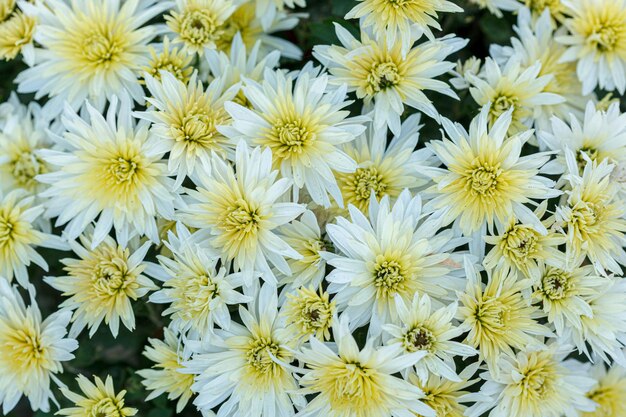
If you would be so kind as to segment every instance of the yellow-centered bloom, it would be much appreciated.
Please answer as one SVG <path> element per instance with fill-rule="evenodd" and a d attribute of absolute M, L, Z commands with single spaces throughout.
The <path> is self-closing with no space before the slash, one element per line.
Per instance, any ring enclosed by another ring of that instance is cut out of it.
<path fill-rule="evenodd" d="M 83 375 L 79 375 L 76 380 L 83 394 L 81 395 L 75 393 L 66 388 L 62 388 L 61 391 L 66 398 L 74 403 L 73 407 L 65 408 L 58 411 L 57 414 L 70 417 L 100 416 L 113 417 L 128 417 L 133 416 L 137 413 L 137 409 L 126 407 L 124 397 L 127 390 L 123 390 L 116 394 L 114 388 L 111 376 L 107 376 L 104 382 L 97 376 L 93 376 L 95 384 Z"/>

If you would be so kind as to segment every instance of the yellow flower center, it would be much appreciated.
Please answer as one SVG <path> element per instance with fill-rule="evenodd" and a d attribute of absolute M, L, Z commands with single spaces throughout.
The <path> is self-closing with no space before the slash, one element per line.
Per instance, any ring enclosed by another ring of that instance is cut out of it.
<path fill-rule="evenodd" d="M 320 295 L 313 291 L 302 287 L 295 296 L 289 296 L 288 308 L 286 310 L 287 322 L 296 325 L 301 336 L 316 335 L 320 337 L 329 331 L 332 321 L 332 317 L 335 310 L 334 305 L 330 302 L 327 294 Z"/>
<path fill-rule="evenodd" d="M 208 10 L 204 10 L 190 10 L 185 12 L 180 19 L 180 37 L 186 42 L 199 46 L 203 45 L 218 38 L 221 32 L 219 23 L 216 17 Z"/>
<path fill-rule="evenodd" d="M 486 298 L 478 303 L 474 311 L 475 317 L 474 317 L 481 330 L 491 333 L 503 334 L 508 330 L 509 326 L 510 308 L 502 303 L 500 300 L 493 298 Z"/>
<path fill-rule="evenodd" d="M 120 185 L 130 184 L 134 183 L 139 167 L 138 163 L 132 158 L 127 158 L 119 157 L 116 159 L 112 159 L 108 168 L 109 177 L 108 179 L 109 183 Z"/>
<path fill-rule="evenodd" d="M 331 375 L 328 376 L 328 381 L 324 381 L 328 384 L 330 403 L 332 409 L 339 411 L 344 410 L 365 410 L 372 402 L 376 402 L 379 398 L 378 380 L 376 371 L 366 367 L 356 361 L 350 361 L 347 363 L 343 363 L 330 370 Z"/>
<path fill-rule="evenodd" d="M 31 190 L 34 188 L 37 183 L 35 177 L 40 174 L 47 172 L 45 164 L 42 160 L 33 154 L 32 152 L 26 151 L 18 154 L 9 164 L 13 177 L 19 186 L 26 189 Z"/>
<path fill-rule="evenodd" d="M 215 136 L 219 134 L 216 128 L 216 117 L 219 117 L 218 122 L 226 118 L 212 113 L 210 108 L 205 107 L 201 108 L 195 104 L 183 117 L 179 126 L 172 127 L 176 141 L 180 141 L 191 142 L 202 147 L 206 147 L 216 143 Z"/>
<path fill-rule="evenodd" d="M 26 327 L 22 329 L 12 329 L 4 340 L 3 355 L 8 354 L 11 358 L 11 362 L 13 367 L 24 371 L 29 369 L 42 367 L 46 361 L 46 352 L 41 343 L 40 335 L 32 328 Z"/>
<path fill-rule="evenodd" d="M 252 208 L 248 202 L 242 199 L 240 199 L 228 210 L 223 218 L 223 227 L 227 232 L 232 233 L 234 238 L 238 240 L 242 240 L 251 235 L 255 235 L 259 228 L 259 224 L 261 220 L 261 216 L 258 209 Z"/>
<path fill-rule="evenodd" d="M 374 284 L 376 288 L 378 298 L 388 298 L 393 297 L 396 293 L 400 292 L 405 288 L 404 284 L 406 280 L 404 269 L 398 261 L 391 259 L 387 259 L 384 257 L 379 255 L 374 266 Z"/>
<path fill-rule="evenodd" d="M 87 62 L 106 68 L 108 68 L 111 63 L 119 60 L 123 51 L 123 47 L 117 38 L 106 32 L 102 32 L 98 30 L 93 32 L 85 37 L 82 41 L 82 53 Z"/>
<path fill-rule="evenodd" d="M 540 236 L 538 232 L 529 227 L 521 225 L 515 225 L 512 229 L 508 230 L 503 236 L 500 245 L 504 256 L 508 258 L 518 266 L 524 265 L 529 259 L 537 256 L 540 248 L 538 241 Z"/>
<path fill-rule="evenodd" d="M 473 164 L 475 168 L 466 171 L 466 188 L 473 196 L 488 197 L 492 197 L 497 193 L 499 181 L 498 180 L 502 172 L 500 168 L 500 164 L 492 165 L 488 163 L 481 163 L 476 160 Z"/>
<path fill-rule="evenodd" d="M 122 417 L 123 415 L 121 408 L 116 403 L 112 398 L 103 398 L 96 403 L 91 409 L 88 415 L 90 417 Z"/>
<path fill-rule="evenodd" d="M 0 248 L 7 247 L 12 243 L 15 238 L 15 230 L 16 228 L 15 223 L 15 219 L 9 213 L 6 215 L 0 216 Z"/>
<path fill-rule="evenodd" d="M 589 159 L 593 161 L 597 160 L 599 155 L 599 151 L 592 147 L 588 146 L 584 146 L 577 151 L 576 158 L 577 162 L 580 169 L 584 169 L 584 166 L 587 164 L 587 160 L 583 156 L 584 153 Z"/>
<path fill-rule="evenodd" d="M 275 341 L 268 337 L 257 337 L 249 343 L 245 356 L 249 367 L 253 369 L 255 373 L 268 377 L 277 375 L 281 368 L 276 362 L 274 362 L 270 354 L 278 358 L 279 356 L 280 347 Z"/>
<path fill-rule="evenodd" d="M 366 89 L 367 93 L 371 95 L 395 86 L 401 82 L 402 79 L 397 64 L 391 60 L 387 60 L 385 61 L 373 63 L 367 76 L 368 87 Z"/>
<path fill-rule="evenodd" d="M 125 259 L 115 258 L 110 259 L 104 259 L 97 263 L 93 271 L 93 283 L 94 289 L 98 295 L 105 297 L 115 296 L 119 292 L 123 292 L 128 283 L 127 279 L 127 268 Z"/>
<path fill-rule="evenodd" d="M 292 118 L 288 119 L 280 119 L 275 122 L 267 135 L 274 155 L 280 158 L 287 158 L 301 154 L 316 140 L 316 135 L 302 119 L 298 118 Z"/>
<path fill-rule="evenodd" d="M 384 195 L 387 188 L 387 185 L 384 180 L 383 174 L 378 171 L 375 167 L 370 167 L 366 168 L 358 168 L 353 174 L 348 176 L 343 187 L 345 192 L 351 197 L 350 202 L 354 202 L 358 207 L 367 206 L 372 191 L 374 191 L 376 198 L 379 199 Z"/>
<path fill-rule="evenodd" d="M 535 14 L 540 14 L 547 8 L 549 9 L 550 13 L 553 17 L 562 17 L 561 13 L 564 11 L 564 7 L 561 2 L 561 0 L 525 0 L 525 5 Z"/>
<path fill-rule="evenodd" d="M 182 308 L 182 315 L 188 319 L 194 319 L 208 312 L 210 303 L 213 299 L 219 296 L 218 287 L 211 277 L 205 274 L 194 277 L 184 277 L 180 280 L 181 288 L 179 288 L 180 300 L 175 301 L 176 305 Z"/>
<path fill-rule="evenodd" d="M 572 278 L 571 274 L 570 274 L 565 271 L 555 268 L 549 268 L 541 279 L 542 292 L 544 293 L 545 297 L 552 301 L 561 300 L 569 296 L 570 291 L 573 289 Z"/>
<path fill-rule="evenodd" d="M 605 385 L 601 384 L 587 394 L 587 397 L 599 405 L 593 412 L 587 412 L 582 414 L 582 417 L 611 417 L 625 415 L 626 411 L 626 402 L 624 402 L 624 395 L 626 395 L 626 384 L 625 380 L 615 381 L 614 385 Z"/>
<path fill-rule="evenodd" d="M 581 233 L 584 237 L 591 232 L 590 228 L 592 228 L 598 223 L 601 210 L 596 204 L 588 202 L 580 201 L 572 207 L 572 212 L 569 221 L 569 225 Z"/>
<path fill-rule="evenodd" d="M 427 328 L 423 326 L 416 326 L 405 334 L 403 340 L 403 345 L 406 351 L 410 352 L 414 352 L 424 350 L 430 351 L 432 349 L 435 342 L 435 337 L 432 331 Z"/>
<path fill-rule="evenodd" d="M 493 122 L 501 115 L 507 111 L 512 107 L 517 107 L 517 103 L 519 100 L 519 98 L 514 96 L 508 95 L 502 92 L 493 100 L 490 110 L 490 120 Z"/>
<path fill-rule="evenodd" d="M 592 26 L 592 31 L 587 38 L 588 42 L 600 52 L 610 52 L 614 50 L 618 42 L 624 35 L 625 30 L 623 27 L 623 22 L 616 22 L 612 17 L 609 16 L 596 22 Z"/>

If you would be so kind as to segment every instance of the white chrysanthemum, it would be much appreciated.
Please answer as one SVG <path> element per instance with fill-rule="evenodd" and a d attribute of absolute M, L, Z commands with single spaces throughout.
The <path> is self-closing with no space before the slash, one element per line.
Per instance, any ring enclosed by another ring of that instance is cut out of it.
<path fill-rule="evenodd" d="M 285 364 L 291 362 L 293 357 L 292 351 L 295 342 L 281 325 L 278 316 L 276 287 L 267 282 L 260 290 L 248 310 L 240 306 L 239 313 L 244 326 L 232 322 L 229 330 L 216 330 L 209 343 L 198 346 L 191 360 L 183 363 L 184 368 L 180 371 L 195 374 L 195 382 L 192 388 L 198 395 L 194 402 L 198 409 L 205 412 L 220 406 L 219 415 L 226 417 L 289 417 L 295 414 L 294 405 L 300 408 L 306 404 L 305 397 L 296 392 L 297 384 L 291 370 Z"/>
<path fill-rule="evenodd" d="M 570 35 L 557 37 L 558 41 L 569 47 L 562 59 L 562 61 L 577 61 L 577 75 L 583 85 L 583 94 L 589 94 L 598 86 L 603 89 L 611 91 L 617 89 L 622 95 L 626 90 L 626 0 L 562 0 L 569 16 L 564 22 L 565 27 L 569 30 Z"/>
<path fill-rule="evenodd" d="M 161 80 L 161 72 L 164 71 L 171 73 L 177 79 L 185 83 L 189 81 L 194 69 L 192 63 L 194 56 L 188 54 L 179 47 L 171 45 L 170 39 L 166 36 L 164 36 L 162 43 L 158 43 L 149 45 L 150 60 L 142 69 L 143 73 L 147 73 L 157 80 Z"/>
<path fill-rule="evenodd" d="M 559 348 L 555 343 L 550 346 L 526 350 L 513 355 L 501 355 L 497 363 L 497 370 L 493 370 L 481 375 L 485 382 L 477 396 L 478 400 L 465 414 L 469 417 L 478 417 L 493 407 L 489 417 L 544 417 L 579 416 L 581 412 L 592 411 L 595 407 L 595 403 L 584 395 L 595 383 L 580 370 L 581 364 L 575 361 L 562 361 L 569 352 L 568 348 Z"/>
<path fill-rule="evenodd" d="M 398 319 L 394 324 L 383 325 L 384 331 L 390 335 L 386 344 L 399 344 L 405 352 L 410 353 L 418 351 L 424 351 L 428 353 L 415 366 L 416 373 L 422 384 L 426 383 L 431 375 L 441 376 L 451 381 L 459 382 L 460 379 L 455 370 L 454 356 L 468 357 L 478 353 L 470 346 L 451 340 L 461 335 L 463 331 L 451 323 L 457 311 L 457 303 L 452 303 L 435 311 L 432 307 L 430 297 L 426 294 L 421 295 L 416 293 L 411 304 L 407 305 L 402 302 L 397 303 Z"/>
<path fill-rule="evenodd" d="M 449 252 L 464 243 L 463 239 L 456 238 L 451 230 L 436 233 L 439 228 L 438 218 L 424 218 L 420 196 L 412 198 L 409 192 L 404 191 L 392 207 L 387 196 L 379 203 L 373 198 L 370 206 L 369 219 L 354 206 L 349 207 L 351 221 L 339 216 L 336 224 L 327 224 L 327 233 L 341 255 L 327 254 L 327 262 L 335 268 L 326 278 L 330 284 L 329 292 L 336 293 L 334 300 L 340 311 L 345 311 L 355 327 L 370 323 L 369 332 L 375 336 L 379 334 L 381 324 L 398 319 L 398 314 L 396 298 L 400 297 L 407 305 L 411 303 L 416 292 L 428 294 L 440 304 L 444 300 L 449 300 L 451 292 L 462 289 L 461 266 Z"/>
<path fill-rule="evenodd" d="M 577 118 L 582 116 L 584 107 L 587 101 L 592 96 L 585 96 L 581 93 L 582 85 L 576 75 L 574 63 L 560 61 L 566 48 L 555 41 L 555 37 L 564 33 L 564 28 L 554 29 L 549 9 L 544 10 L 540 17 L 534 21 L 528 8 L 519 9 L 517 25 L 514 29 L 519 38 L 511 38 L 511 47 L 506 46 L 492 45 L 490 49 L 491 55 L 500 63 L 504 65 L 509 60 L 514 59 L 518 60 L 523 68 L 529 68 L 539 61 L 541 66 L 537 77 L 552 76 L 542 91 L 556 94 L 564 98 L 563 102 L 550 105 L 542 105 L 540 112 L 535 111 L 533 115 L 535 124 L 541 129 L 547 129 L 549 125 L 549 119 L 553 116 L 564 118 L 573 113 Z"/>
<path fill-rule="evenodd" d="M 538 175 L 541 168 L 549 159 L 550 155 L 546 153 L 537 153 L 526 156 L 521 155 L 522 148 L 532 134 L 531 130 L 512 136 L 507 136 L 512 120 L 512 109 L 499 116 L 491 128 L 489 128 L 490 107 L 484 106 L 480 114 L 471 121 L 469 133 L 459 124 L 443 119 L 443 126 L 450 139 L 445 138 L 440 141 L 431 141 L 428 145 L 444 164 L 446 168 L 430 168 L 426 167 L 422 170 L 431 176 L 436 184 L 427 191 L 436 197 L 427 203 L 427 209 L 442 212 L 444 224 L 453 222 L 467 236 L 475 236 L 470 245 L 471 250 L 479 254 L 484 244 L 483 240 L 487 227 L 491 231 L 495 221 L 505 225 L 513 213 L 520 221 L 533 227 L 541 233 L 546 234 L 545 228 L 535 214 L 524 204 L 533 203 L 531 199 L 544 199 L 557 196 L 561 193 L 553 189 L 553 182 L 545 177 Z"/>
<path fill-rule="evenodd" d="M 173 180 L 167 177 L 167 167 L 162 158 L 167 151 L 160 141 L 149 133 L 148 123 L 141 123 L 136 127 L 131 113 L 130 102 L 123 100 L 118 107 L 117 99 L 112 99 L 106 118 L 88 104 L 86 108 L 89 116 L 89 122 L 83 119 L 68 107 L 62 120 L 65 130 L 63 136 L 53 135 L 53 139 L 62 150 L 42 150 L 40 154 L 45 161 L 57 170 L 38 176 L 38 180 L 50 186 L 41 196 L 51 198 L 47 203 L 47 215 L 58 218 L 57 225 L 65 225 L 64 233 L 68 239 L 76 239 L 92 221 L 97 221 L 91 247 L 97 246 L 114 227 L 119 245 L 125 246 L 133 234 L 145 235 L 154 242 L 159 241 L 155 215 L 170 219 L 174 216 L 174 203 L 180 198 L 173 190 Z"/>
<path fill-rule="evenodd" d="M 131 301 L 135 301 L 156 288 L 152 281 L 142 274 L 146 267 L 144 259 L 150 245 L 149 241 L 132 252 L 129 248 L 119 245 L 109 236 L 96 246 L 92 246 L 92 233 L 90 229 L 87 235 L 81 235 L 80 242 L 70 241 L 70 246 L 79 259 L 68 258 L 60 260 L 68 275 L 57 277 L 46 277 L 45 281 L 54 288 L 62 292 L 63 297 L 70 297 L 59 306 L 63 309 L 73 311 L 70 335 L 77 336 L 86 326 L 89 330 L 89 336 L 93 336 L 103 321 L 110 329 L 115 338 L 118 334 L 120 320 L 129 331 L 135 330 L 135 318 Z"/>
<path fill-rule="evenodd" d="M 426 149 L 415 150 L 419 138 L 420 114 L 410 115 L 402 124 L 400 133 L 394 136 L 391 142 L 387 145 L 387 130 L 375 131 L 371 127 L 354 141 L 344 145 L 343 150 L 358 163 L 357 170 L 351 173 L 337 174 L 338 183 L 341 190 L 345 206 L 352 204 L 366 214 L 372 194 L 379 200 L 386 195 L 393 199 L 397 198 L 404 189 L 414 191 L 424 187 L 430 180 L 420 172 L 422 166 L 435 165 L 438 161 L 431 151 Z M 348 214 L 345 209 L 342 214 Z"/>
<path fill-rule="evenodd" d="M 169 28 L 174 34 L 173 43 L 178 44 L 189 54 L 196 54 L 203 55 L 205 49 L 215 49 L 218 40 L 223 32 L 223 25 L 228 17 L 235 11 L 235 2 L 231 0 L 176 0 L 175 7 L 165 18 Z"/>
<path fill-rule="evenodd" d="M 597 404 L 595 411 L 582 413 L 580 417 L 619 417 L 626 414 L 626 403 L 624 399 L 626 396 L 626 368 L 613 363 L 608 370 L 603 363 L 598 363 L 591 368 L 590 375 L 596 382 L 592 388 L 587 392 L 586 396 Z"/>
<path fill-rule="evenodd" d="M 336 317 L 336 305 L 334 301 L 330 301 L 329 293 L 321 290 L 318 292 L 311 288 L 302 287 L 286 295 L 286 300 L 281 309 L 281 314 L 285 319 L 285 323 L 286 331 L 301 342 L 306 342 L 309 338 L 314 336 L 320 340 L 330 340 L 330 330 Z"/>
<path fill-rule="evenodd" d="M 291 275 L 279 274 L 279 284 L 288 284 L 288 288 L 293 289 L 305 286 L 319 287 L 326 273 L 326 260 L 321 256 L 321 252 L 328 250 L 330 245 L 322 236 L 318 221 L 314 213 L 308 210 L 302 214 L 299 220 L 295 220 L 283 226 L 278 229 L 279 235 L 284 241 L 302 256 L 298 259 L 287 259 L 291 271 Z"/>
<path fill-rule="evenodd" d="M 491 58 L 486 59 L 483 72 L 476 76 L 469 74 L 468 78 L 471 84 L 470 91 L 473 98 L 480 107 L 489 106 L 489 123 L 492 127 L 498 118 L 508 111 L 512 112 L 512 120 L 509 129 L 510 134 L 525 132 L 534 125 L 536 120 L 549 118 L 552 106 L 566 102 L 565 98 L 558 94 L 547 89 L 548 84 L 553 80 L 554 75 L 550 73 L 541 76 L 542 63 L 536 61 L 523 68 L 521 64 L 521 58 L 514 54 L 502 68 Z"/>
<path fill-rule="evenodd" d="M 49 122 L 42 117 L 39 105 L 35 103 L 31 103 L 25 112 L 19 111 L 14 113 L 8 117 L 4 125 L 0 130 L 0 189 L 7 191 L 20 188 L 35 196 L 45 188 L 34 178 L 38 175 L 49 171 L 48 165 L 43 161 L 38 153 L 39 150 L 51 147 L 51 143 L 46 132 Z"/>
<path fill-rule="evenodd" d="M 430 100 L 424 94 L 425 89 L 458 98 L 446 82 L 434 79 L 455 67 L 454 63 L 445 61 L 446 57 L 464 47 L 468 41 L 449 35 L 436 40 L 430 40 L 414 47 L 403 57 L 401 43 L 396 43 L 388 48 L 385 42 L 378 43 L 366 32 L 361 32 L 361 41 L 357 40 L 349 31 L 337 24 L 336 32 L 342 46 L 330 45 L 319 45 L 314 48 L 314 56 L 327 67 L 332 75 L 331 82 L 338 85 L 347 85 L 349 92 L 355 91 L 358 98 L 363 99 L 366 111 L 374 110 L 374 126 L 377 131 L 388 125 L 394 134 L 400 134 L 401 124 L 400 117 L 406 105 L 416 109 L 438 120 L 440 115 Z"/>
<path fill-rule="evenodd" d="M 611 180 L 610 175 L 614 167 L 605 159 L 600 162 L 590 160 L 587 154 L 582 154 L 586 163 L 581 176 L 575 154 L 571 150 L 565 149 L 565 156 L 568 172 L 563 178 L 569 183 L 570 189 L 565 191 L 566 200 L 556 208 L 555 216 L 556 224 L 567 237 L 566 255 L 576 263 L 586 255 L 600 273 L 605 273 L 605 269 L 620 274 L 622 270 L 621 265 L 626 265 L 626 253 L 623 246 L 626 229 L 626 205 L 618 194 L 619 188 L 617 184 Z"/>
<path fill-rule="evenodd" d="M 63 385 L 54 375 L 63 372 L 62 363 L 74 358 L 72 352 L 78 348 L 77 340 L 65 337 L 67 333 L 66 329 L 71 317 L 71 312 L 57 312 L 43 320 L 34 296 L 34 288 L 29 287 L 30 305 L 27 307 L 15 287 L 11 287 L 5 278 L 0 277 L 0 401 L 4 415 L 8 415 L 23 395 L 27 397 L 33 411 L 41 410 L 45 412 L 49 412 L 49 400 L 57 403 L 51 390 L 51 380 L 58 384 Z"/>
<path fill-rule="evenodd" d="M 62 111 L 66 100 L 74 110 L 78 110 L 88 99 L 98 110 L 103 110 L 106 102 L 114 96 L 126 96 L 140 103 L 144 101 L 144 94 L 138 79 L 140 69 L 148 63 L 148 43 L 157 33 L 157 27 L 144 24 L 170 6 L 170 2 L 153 0 L 130 0 L 122 3 L 118 0 L 85 0 L 80 2 L 65 0 L 47 0 L 30 5 L 23 3 L 27 15 L 35 18 L 38 22 L 34 39 L 41 47 L 35 50 L 35 65 L 21 73 L 17 79 L 19 92 L 36 93 L 36 99 L 49 95 L 50 99 L 44 106 L 44 113 L 55 117 Z"/>
<path fill-rule="evenodd" d="M 155 364 L 149 369 L 144 369 L 137 371 L 137 374 L 143 378 L 142 383 L 150 393 L 146 398 L 147 402 L 167 392 L 168 401 L 178 399 L 176 406 L 176 412 L 180 413 L 186 405 L 193 394 L 191 387 L 194 381 L 193 375 L 180 372 L 180 369 L 184 367 L 180 349 L 180 342 L 175 333 L 170 328 L 164 328 L 164 340 L 154 339 L 148 339 L 150 345 L 145 347 L 143 354 Z"/>
<path fill-rule="evenodd" d="M 224 266 L 216 266 L 220 256 L 212 250 L 203 246 L 196 235 L 192 235 L 184 225 L 176 223 L 176 233 L 169 231 L 164 245 L 172 252 L 171 256 L 158 256 L 160 268 L 149 267 L 148 274 L 163 282 L 162 289 L 150 295 L 150 302 L 171 304 L 162 314 L 172 316 L 172 327 L 180 333 L 185 333 L 190 329 L 194 335 L 201 337 L 211 332 L 216 322 L 221 328 L 228 328 L 231 320 L 228 306 L 247 302 L 251 299 L 234 290 L 242 285 L 241 274 L 230 274 Z"/>
<path fill-rule="evenodd" d="M 245 286 L 251 285 L 255 272 L 262 273 L 264 280 L 275 280 L 270 264 L 284 274 L 292 274 L 284 257 L 300 259 L 301 255 L 292 248 L 276 234 L 276 228 L 289 222 L 304 212 L 305 206 L 294 203 L 279 201 L 291 186 L 290 180 L 286 178 L 276 180 L 278 172 L 272 170 L 272 154 L 270 148 L 250 150 L 244 140 L 236 147 L 235 168 L 214 155 L 212 163 L 213 169 L 211 175 L 198 175 L 199 187 L 195 190 L 188 190 L 189 197 L 188 206 L 180 211 L 180 216 L 186 225 L 200 229 L 220 255 L 227 262 L 234 261 L 234 269 L 243 273 Z"/>
<path fill-rule="evenodd" d="M 71 417 L 98 416 L 104 416 L 127 417 L 134 416 L 138 410 L 130 407 L 125 407 L 125 402 L 124 397 L 127 390 L 123 390 L 118 393 L 115 392 L 111 376 L 107 375 L 106 380 L 103 382 L 99 377 L 94 376 L 95 385 L 83 375 L 79 375 L 76 380 L 84 396 L 75 393 L 66 388 L 61 389 L 64 396 L 74 404 L 74 407 L 61 409 L 56 414 Z"/>
<path fill-rule="evenodd" d="M 378 40 L 382 42 L 386 41 L 389 49 L 397 42 L 401 43 L 403 54 L 409 52 L 415 37 L 419 37 L 423 32 L 430 40 L 435 39 L 431 27 L 441 30 L 441 26 L 437 20 L 439 12 L 463 12 L 462 8 L 450 1 L 442 0 L 417 1 L 413 0 L 359 0 L 359 4 L 352 8 L 344 18 L 349 19 L 361 19 L 360 26 L 365 29 L 371 26 Z"/>
<path fill-rule="evenodd" d="M 33 37 L 37 24 L 37 20 L 32 16 L 28 16 L 21 10 L 16 9 L 12 15 L 5 21 L 0 20 L 0 58 L 9 61 L 15 59 L 20 52 L 25 63 L 32 66 L 35 62 L 35 46 L 33 41 Z"/>
<path fill-rule="evenodd" d="M 177 177 L 177 185 L 182 183 L 186 176 L 194 177 L 199 166 L 203 165 L 203 173 L 211 173 L 211 156 L 213 151 L 223 158 L 232 153 L 232 146 L 227 138 L 218 131 L 217 126 L 229 124 L 230 119 L 224 107 L 224 103 L 234 98 L 238 88 L 225 89 L 225 79 L 215 78 L 205 90 L 202 83 L 198 81 L 195 73 L 188 82 L 184 83 L 168 72 L 162 72 L 160 81 L 148 75 L 144 77 L 151 96 L 146 100 L 152 105 L 147 111 L 137 113 L 137 116 L 152 122 L 151 132 L 164 142 L 163 146 L 169 151 L 168 164 L 169 174 Z"/>
<path fill-rule="evenodd" d="M 280 169 L 282 176 L 293 180 L 295 196 L 304 187 L 315 203 L 330 206 L 329 194 L 341 205 L 342 199 L 333 171 L 341 173 L 353 172 L 357 165 L 337 146 L 351 141 L 366 128 L 361 124 L 362 118 L 347 118 L 350 112 L 344 109 L 348 105 L 345 87 L 334 90 L 328 89 L 328 76 L 310 65 L 302 70 L 296 78 L 279 71 L 266 70 L 262 84 L 247 79 L 244 94 L 252 106 L 251 110 L 237 103 L 227 103 L 226 108 L 233 120 L 232 126 L 220 129 L 234 141 L 244 140 L 252 146 L 269 147 L 272 151 L 274 169 Z"/>
<path fill-rule="evenodd" d="M 332 329 L 335 342 L 331 347 L 315 338 L 310 338 L 310 348 L 305 347 L 297 354 L 297 358 L 305 364 L 306 368 L 299 382 L 303 388 L 298 392 L 305 394 L 318 394 L 298 413 L 298 417 L 326 416 L 331 417 L 400 417 L 418 415 L 431 417 L 435 415 L 433 410 L 420 401 L 424 393 L 417 387 L 393 375 L 411 367 L 424 356 L 426 352 L 416 352 L 405 355 L 399 346 L 374 347 L 373 338 L 360 350 L 350 331 L 345 315 L 341 321 L 335 324 Z"/>
<path fill-rule="evenodd" d="M 5 195 L 0 190 L 0 276 L 10 281 L 15 277 L 20 285 L 26 287 L 29 282 L 27 268 L 33 263 L 48 271 L 48 265 L 45 259 L 34 248 L 41 247 L 65 250 L 68 246 L 59 237 L 38 230 L 36 226 L 44 211 L 44 206 L 35 205 L 35 197 L 27 195 L 22 189 L 17 189 Z"/>

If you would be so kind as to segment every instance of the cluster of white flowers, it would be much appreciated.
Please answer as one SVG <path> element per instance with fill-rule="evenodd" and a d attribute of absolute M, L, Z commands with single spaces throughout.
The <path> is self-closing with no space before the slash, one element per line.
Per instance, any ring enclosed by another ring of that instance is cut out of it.
<path fill-rule="evenodd" d="M 450 57 L 464 49 L 468 41 L 442 31 L 444 17 L 464 10 L 448 0 L 357 0 L 345 18 L 359 26 L 360 34 L 336 24 L 337 44 L 314 46 L 311 61 L 290 72 L 279 65 L 303 59 L 299 47 L 275 34 L 298 26 L 306 0 L 0 0 L 0 59 L 23 59 L 25 68 L 15 79 L 17 93 L 34 93 L 31 103 L 15 93 L 0 108 L 0 403 L 6 416 L 24 396 L 33 410 L 50 411 L 53 402 L 65 416 L 127 417 L 136 414 L 110 376 L 75 375 L 83 395 L 71 391 L 58 376 L 80 347 L 77 338 L 106 327 L 116 339 L 122 326 L 134 331 L 136 305 L 147 302 L 163 314 L 163 337 L 146 340 L 144 355 L 155 366 L 137 371 L 151 399 L 165 393 L 179 411 L 194 406 L 205 416 L 234 417 L 626 417 L 626 409 L 626 207 L 626 113 L 621 113 L 619 96 L 626 92 L 626 0 L 471 0 L 500 18 L 517 18 L 509 45 L 491 45 L 488 55 L 454 63 Z M 51 288 L 64 298 L 54 314 L 42 318 L 31 273 L 57 261 L 46 248 L 64 252 L 61 274 L 48 274 L 38 286 Z M 474 111 L 467 127 L 455 120 L 451 109 L 437 108 L 432 99 L 439 94 L 469 102 Z M 421 122 L 439 125 L 442 137 L 420 137 Z M 60 391 L 73 406 L 63 409 L 54 397 Z"/>

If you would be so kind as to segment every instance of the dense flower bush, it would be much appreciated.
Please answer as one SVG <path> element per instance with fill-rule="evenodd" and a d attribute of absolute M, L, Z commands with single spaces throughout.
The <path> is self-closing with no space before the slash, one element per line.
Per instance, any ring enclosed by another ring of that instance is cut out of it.
<path fill-rule="evenodd" d="M 0 404 L 4 416 L 147 417 L 189 416 L 252 417 L 626 417 L 626 251 L 626 114 L 620 109 L 626 88 L 626 0 L 247 0 L 0 0 L 0 230 Z"/>

